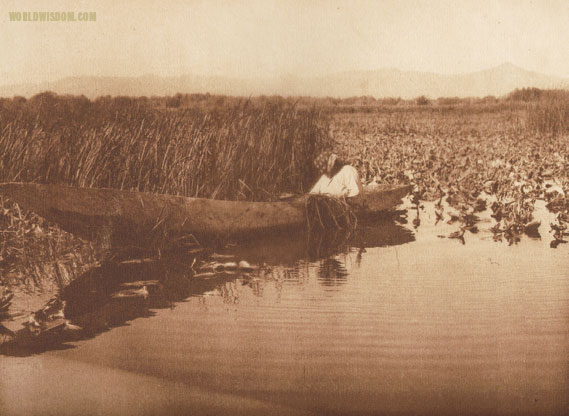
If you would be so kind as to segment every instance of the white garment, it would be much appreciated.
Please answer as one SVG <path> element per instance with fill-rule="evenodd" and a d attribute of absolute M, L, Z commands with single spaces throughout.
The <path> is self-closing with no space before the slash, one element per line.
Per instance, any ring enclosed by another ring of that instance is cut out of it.
<path fill-rule="evenodd" d="M 349 197 L 357 196 L 361 190 L 361 185 L 358 173 L 354 167 L 349 165 L 344 165 L 336 175 L 331 178 L 323 174 L 310 192 L 312 194 L 325 194 L 338 197 L 344 196 Z"/>

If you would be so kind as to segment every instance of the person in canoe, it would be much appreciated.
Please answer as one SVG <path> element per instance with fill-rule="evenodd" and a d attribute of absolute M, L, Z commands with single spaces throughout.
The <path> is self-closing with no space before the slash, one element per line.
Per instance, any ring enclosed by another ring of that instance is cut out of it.
<path fill-rule="evenodd" d="M 333 152 L 330 156 L 322 155 L 315 161 L 317 166 L 323 174 L 310 191 L 311 194 L 323 194 L 338 197 L 344 197 L 349 198 L 359 195 L 362 191 L 362 184 L 357 170 L 352 166 L 341 161 Z"/>

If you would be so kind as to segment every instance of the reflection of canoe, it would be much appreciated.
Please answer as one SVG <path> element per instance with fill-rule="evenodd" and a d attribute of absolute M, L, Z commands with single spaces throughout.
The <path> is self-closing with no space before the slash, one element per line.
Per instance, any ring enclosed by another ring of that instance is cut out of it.
<path fill-rule="evenodd" d="M 114 242 L 139 242 L 143 239 L 154 238 L 156 234 L 171 237 L 179 237 L 192 234 L 196 237 L 216 237 L 239 236 L 259 232 L 289 230 L 304 227 L 306 195 L 289 201 L 266 202 L 226 201 L 110 189 L 95 189 L 25 183 L 0 183 L 0 194 L 8 197 L 22 206 L 59 225 L 65 230 L 87 238 L 105 235 L 112 238 Z M 358 216 L 393 209 L 410 190 L 410 186 L 378 186 L 353 199 L 353 205 Z"/>
<path fill-rule="evenodd" d="M 396 246 L 414 241 L 414 234 L 408 229 L 396 223 L 389 215 L 375 220 L 359 222 L 355 232 L 347 235 L 340 232 L 336 233 L 308 235 L 302 232 L 294 232 L 282 234 L 272 234 L 254 239 L 238 239 L 226 247 L 217 251 L 221 254 L 233 256 L 228 260 L 233 261 L 245 260 L 254 264 L 286 265 L 290 266 L 301 260 L 316 261 L 352 249 L 373 248 L 377 247 Z"/>

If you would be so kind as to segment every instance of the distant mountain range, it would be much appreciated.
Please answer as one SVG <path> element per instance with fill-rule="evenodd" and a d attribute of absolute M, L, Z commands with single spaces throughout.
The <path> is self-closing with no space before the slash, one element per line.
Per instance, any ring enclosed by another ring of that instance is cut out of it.
<path fill-rule="evenodd" d="M 369 71 L 349 71 L 318 77 L 300 77 L 292 76 L 275 78 L 247 79 L 230 78 L 214 76 L 199 76 L 187 75 L 176 77 L 161 77 L 153 75 L 146 75 L 138 77 L 108 77 L 90 76 L 70 77 L 51 82 L 0 86 L 0 96 L 7 97 L 19 95 L 28 97 L 43 91 L 52 91 L 58 94 L 84 95 L 91 98 L 103 95 L 150 96 L 164 96 L 179 93 L 204 93 L 240 96 L 272 95 L 293 96 L 337 97 L 372 96 L 378 98 L 390 97 L 413 98 L 423 95 L 433 98 L 444 97 L 481 97 L 489 95 L 502 96 L 518 88 L 531 87 L 544 88 L 569 88 L 569 78 L 554 77 L 526 70 L 511 64 L 504 64 L 497 67 L 482 71 L 463 74 L 451 75 L 393 69 L 384 69 Z"/>

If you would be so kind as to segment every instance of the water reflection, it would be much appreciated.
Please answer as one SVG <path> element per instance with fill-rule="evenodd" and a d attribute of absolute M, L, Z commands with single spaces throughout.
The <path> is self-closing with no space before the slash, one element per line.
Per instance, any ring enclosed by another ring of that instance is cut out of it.
<path fill-rule="evenodd" d="M 326 287 L 340 287 L 348 280 L 348 271 L 341 254 L 356 253 L 356 265 L 360 261 L 366 247 L 402 244 L 413 240 L 413 234 L 390 219 L 375 220 L 358 226 L 358 232 L 353 235 L 307 235 L 303 234 L 273 235 L 254 240 L 229 243 L 212 253 L 205 252 L 188 257 L 172 257 L 157 259 L 146 258 L 131 260 L 106 262 L 88 271 L 64 288 L 61 293 L 41 310 L 32 315 L 22 328 L 0 345 L 0 354 L 25 356 L 55 349 L 73 348 L 69 342 L 88 339 L 116 327 L 125 325 L 137 318 L 154 316 L 159 309 L 170 308 L 192 296 L 214 295 L 221 296 L 226 303 L 239 303 L 239 286 L 247 286 L 255 296 L 262 297 L 266 284 L 273 284 L 279 293 L 284 283 L 305 284 L 309 277 L 310 264 L 316 266 L 318 283 Z"/>
<path fill-rule="evenodd" d="M 176 301 L 181 301 L 202 288 L 192 287 L 191 273 L 189 269 L 180 264 L 155 261 L 143 261 L 133 262 L 125 262 L 117 264 L 108 263 L 90 271 L 80 278 L 70 284 L 64 291 L 62 298 L 66 303 L 64 311 L 65 317 L 83 328 L 85 335 L 92 335 L 110 328 L 121 325 L 135 318 L 142 316 L 151 316 L 155 313 L 150 309 L 170 308 Z"/>
<path fill-rule="evenodd" d="M 155 310 L 173 307 L 175 303 L 197 294 L 202 294 L 215 288 L 228 279 L 224 274 L 210 279 L 193 279 L 190 264 L 173 260 L 159 261 L 148 259 L 143 259 L 116 263 L 106 263 L 90 270 L 67 286 L 60 295 L 53 301 L 50 309 L 44 308 L 29 318 L 38 323 L 36 331 L 28 325 L 18 332 L 15 339 L 0 346 L 0 352 L 9 355 L 28 355 L 52 349 L 66 348 L 65 342 L 87 339 L 115 327 L 125 325 L 130 321 L 140 317 L 150 317 L 156 314 Z"/>
<path fill-rule="evenodd" d="M 253 263 L 288 266 L 294 265 L 300 261 L 308 260 L 313 262 L 340 254 L 346 254 L 354 250 L 379 247 L 400 245 L 414 241 L 414 233 L 399 223 L 405 223 L 404 211 L 398 211 L 389 216 L 376 216 L 358 224 L 357 229 L 353 234 L 331 233 L 324 233 L 307 235 L 302 233 L 280 234 L 272 234 L 253 239 L 237 240 L 219 249 L 220 253 L 231 255 L 240 258 L 244 258 Z"/>
<path fill-rule="evenodd" d="M 346 282 L 348 276 L 348 272 L 343 262 L 336 258 L 326 258 L 320 262 L 318 269 L 318 280 L 323 286 L 327 286 L 331 287 L 340 286 Z"/>

